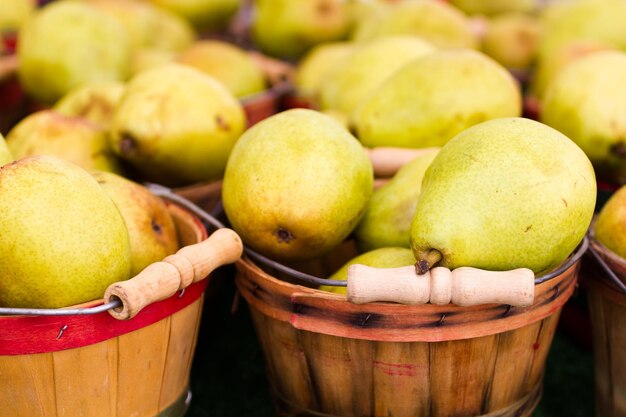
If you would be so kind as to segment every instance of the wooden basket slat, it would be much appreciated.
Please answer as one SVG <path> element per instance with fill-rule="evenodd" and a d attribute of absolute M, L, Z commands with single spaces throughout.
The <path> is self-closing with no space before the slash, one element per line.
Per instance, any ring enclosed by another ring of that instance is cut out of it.
<path fill-rule="evenodd" d="M 56 417 L 56 403 L 52 383 L 54 375 L 52 353 L 44 353 L 33 355 L 24 355 L 3 357 L 0 373 L 0 378 L 3 382 L 0 386 L 0 396 L 3 412 L 12 417 L 31 417 L 35 416 L 48 417 Z M 5 381 L 12 381 L 10 384 Z"/>

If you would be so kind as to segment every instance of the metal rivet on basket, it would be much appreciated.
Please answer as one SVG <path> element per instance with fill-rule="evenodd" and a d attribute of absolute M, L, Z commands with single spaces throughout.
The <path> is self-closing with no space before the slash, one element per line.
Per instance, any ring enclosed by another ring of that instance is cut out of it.
<path fill-rule="evenodd" d="M 182 298 L 184 296 L 185 292 L 185 288 L 184 288 L 180 290 L 178 296 L 178 298 Z"/>
<path fill-rule="evenodd" d="M 440 318 L 438 322 L 437 321 L 437 325 L 443 325 L 443 323 L 446 317 L 447 313 L 442 313 Z"/>
<path fill-rule="evenodd" d="M 505 310 L 502 314 L 501 316 L 504 317 L 506 317 L 510 312 L 512 308 L 512 306 L 511 305 L 507 305 L 506 309 Z"/>
<path fill-rule="evenodd" d="M 61 338 L 63 334 L 68 327 L 67 325 L 63 325 L 59 331 L 58 335 L 56 337 L 57 340 Z"/>

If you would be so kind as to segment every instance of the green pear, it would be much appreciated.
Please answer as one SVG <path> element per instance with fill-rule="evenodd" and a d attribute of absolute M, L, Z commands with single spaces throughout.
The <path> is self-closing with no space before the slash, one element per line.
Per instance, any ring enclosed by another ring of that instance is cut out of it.
<path fill-rule="evenodd" d="M 103 13 L 87 3 L 66 0 L 52 2 L 37 10 L 20 29 L 17 55 L 19 60 L 18 75 L 21 84 L 25 91 L 37 100 L 47 104 L 52 104 L 71 89 L 86 83 L 98 81 L 124 81 L 128 76 L 130 67 L 131 45 L 127 33 L 115 18 Z"/>
<path fill-rule="evenodd" d="M 10 151 L 2 134 L 0 132 L 0 166 L 1 166 L 8 163 L 13 161 L 14 159 Z"/>
<path fill-rule="evenodd" d="M 393 246 L 409 248 L 409 231 L 414 215 L 421 189 L 422 180 L 426 170 L 438 153 L 439 149 L 434 149 L 411 161 L 398 170 L 396 174 L 385 184 L 374 191 L 364 216 L 354 232 L 354 236 L 360 251 L 366 251 L 378 248 Z"/>
<path fill-rule="evenodd" d="M 240 98 L 262 92 L 266 89 L 266 82 L 265 75 L 262 70 L 245 50 L 237 46 L 227 42 L 215 40 L 202 40 L 194 43 L 179 54 L 175 61 L 191 66 L 208 74 L 223 84 L 235 97 Z"/>
<path fill-rule="evenodd" d="M 380 9 L 377 13 L 373 13 L 360 20 L 352 33 L 352 40 L 363 41 L 385 36 L 396 35 L 413 35 L 424 39 L 439 48 L 478 48 L 478 37 L 473 33 L 470 21 L 466 15 L 454 7 L 444 2 L 427 0 L 393 2 L 391 7 Z"/>
<path fill-rule="evenodd" d="M 123 217 L 129 234 L 131 258 L 131 276 L 135 276 L 150 264 L 162 260 L 167 256 L 176 252 L 179 248 L 177 233 L 174 221 L 164 202 L 148 190 L 145 186 L 113 173 L 101 171 L 93 171 L 92 175 L 105 190 L 119 210 Z"/>
<path fill-rule="evenodd" d="M 357 136 L 366 147 L 389 146 L 416 148 L 441 146 L 454 136 L 466 128 L 487 120 L 502 117 L 513 117 L 521 115 L 521 93 L 519 85 L 508 70 L 481 52 L 465 49 L 436 51 L 408 63 L 391 76 L 356 108 L 351 118 Z"/>
<path fill-rule="evenodd" d="M 149 48 L 173 52 L 178 52 L 189 46 L 198 36 L 194 29 L 188 21 L 176 14 L 153 4 L 142 0 L 87 0 L 90 4 L 96 7 L 101 11 L 112 16 L 122 25 L 129 35 L 133 49 Z"/>
<path fill-rule="evenodd" d="M 536 56 L 541 34 L 541 26 L 537 17 L 528 14 L 514 13 L 507 13 L 492 17 L 488 21 L 487 28 L 482 40 L 481 48 L 483 52 L 507 68 L 529 70 L 534 63 Z"/>
<path fill-rule="evenodd" d="M 623 116 L 623 109 L 626 104 L 626 80 L 624 76 L 626 69 L 626 53 L 619 51 L 602 51 L 589 54 L 570 63 L 558 73 L 547 88 L 541 107 L 540 118 L 542 122 L 560 131 L 569 137 L 582 148 L 595 166 L 598 176 L 613 182 L 622 183 L 626 182 L 626 121 Z"/>
<path fill-rule="evenodd" d="M 235 146 L 228 161 L 223 181 L 222 195 L 224 210 L 232 226 L 246 244 L 265 255 L 282 260 L 309 260 L 328 252 L 340 243 L 350 234 L 361 218 L 372 193 L 373 181 L 373 168 L 362 146 L 346 129 L 333 119 L 317 111 L 305 109 L 292 109 L 274 115 L 253 126 L 245 132 Z"/>
<path fill-rule="evenodd" d="M 234 17 L 241 6 L 243 0 L 149 0 L 153 3 L 180 16 L 192 24 L 198 30 L 203 31 L 220 30 L 227 26 L 231 19 Z"/>
<path fill-rule="evenodd" d="M 64 307 L 102 298 L 105 290 L 110 284 L 130 277 L 130 247 L 128 234 L 123 218 L 113 202 L 92 176 L 85 170 L 69 162 L 50 156 L 35 156 L 24 158 L 0 167 L 0 187 L 3 197 L 0 201 L 0 254 L 0 305 L 6 307 L 51 308 Z"/>
<path fill-rule="evenodd" d="M 529 268 L 538 274 L 551 269 L 563 262 L 583 239 L 593 216 L 596 197 L 596 182 L 593 167 L 585 154 L 574 142 L 558 131 L 533 120 L 521 118 L 501 118 L 479 124 L 463 131 L 443 147 L 426 172 L 410 233 L 411 247 L 422 269 L 429 268 L 436 264 L 452 269 L 467 266 L 490 270 L 510 270 L 518 268 Z"/>
<path fill-rule="evenodd" d="M 319 93 L 327 78 L 328 74 L 337 65 L 350 55 L 354 47 L 351 42 L 341 41 L 329 42 L 315 46 L 304 55 L 297 65 L 294 80 L 294 85 L 299 95 L 309 99 L 315 103 L 318 101 Z"/>
<path fill-rule="evenodd" d="M 122 172 L 119 162 L 109 147 L 106 131 L 100 126 L 80 117 L 69 117 L 51 110 L 42 110 L 31 114 L 24 118 L 8 132 L 6 139 L 7 144 L 13 156 L 17 159 L 34 155 L 48 155 L 58 157 L 73 163 L 87 170 L 93 169 L 116 172 Z"/>
<path fill-rule="evenodd" d="M 52 109 L 61 114 L 68 116 L 81 117 L 99 125 L 108 130 L 113 111 L 124 91 L 124 83 L 117 81 L 107 81 L 105 82 L 99 82 L 83 85 L 70 90 L 55 103 Z"/>
<path fill-rule="evenodd" d="M 134 52 L 131 61 L 131 65 L 130 76 L 131 78 L 143 71 L 157 67 L 167 63 L 174 62 L 178 54 L 174 52 L 151 48 L 140 48 Z"/>
<path fill-rule="evenodd" d="M 360 254 L 349 261 L 333 274 L 329 279 L 334 280 L 347 280 L 348 274 L 348 268 L 352 265 L 359 264 L 377 268 L 392 268 L 408 266 L 415 264 L 415 258 L 412 251 L 407 247 L 383 247 Z M 320 290 L 342 294 L 346 294 L 348 288 L 337 286 L 319 286 Z"/>
<path fill-rule="evenodd" d="M 573 41 L 590 41 L 618 49 L 626 49 L 626 26 L 624 22 L 626 18 L 626 2 L 619 0 L 581 0 L 568 3 L 559 7 L 552 18 L 546 18 L 539 48 L 540 59 L 545 59 L 554 54 L 562 47 Z"/>
<path fill-rule="evenodd" d="M 626 186 L 621 186 L 616 192 L 612 194 L 600 210 L 593 225 L 594 239 L 622 258 L 626 258 Z"/>
<path fill-rule="evenodd" d="M 299 58 L 314 46 L 322 43 L 341 40 L 346 38 L 350 29 L 351 21 L 348 3 L 344 0 L 254 0 L 254 13 L 251 25 L 251 34 L 253 42 L 260 50 L 269 55 L 285 59 L 292 59 Z"/>
<path fill-rule="evenodd" d="M 429 43 L 417 37 L 409 36 L 389 36 L 362 43 L 348 56 L 328 74 L 320 90 L 320 109 L 335 109 L 347 114 L 351 114 L 355 107 L 396 71 L 408 62 L 433 52 L 435 48 Z"/>
<path fill-rule="evenodd" d="M 194 68 L 180 64 L 170 63 L 139 73 L 128 82 L 125 93 L 116 107 L 112 118 L 109 138 L 114 152 L 126 161 L 148 180 L 170 186 L 180 186 L 220 178 L 223 174 L 230 151 L 246 126 L 246 117 L 241 104 L 222 84 L 210 76 Z"/>
<path fill-rule="evenodd" d="M 475 15 L 477 14 L 491 16 L 508 13 L 530 13 L 535 11 L 538 9 L 536 0 L 449 0 L 450 4 L 456 7 L 469 15 Z"/>

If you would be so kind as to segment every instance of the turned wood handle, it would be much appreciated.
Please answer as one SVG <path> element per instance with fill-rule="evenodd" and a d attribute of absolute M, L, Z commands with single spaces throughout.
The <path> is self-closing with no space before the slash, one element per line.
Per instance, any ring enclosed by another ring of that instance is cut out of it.
<path fill-rule="evenodd" d="M 457 268 L 452 271 L 443 267 L 437 267 L 422 275 L 417 274 L 414 266 L 395 268 L 374 268 L 358 264 L 349 266 L 347 294 L 348 301 L 358 304 L 380 301 L 385 301 L 411 305 L 422 304 L 428 302 L 439 305 L 454 304 L 460 306 L 469 306 L 494 303 L 522 307 L 531 306 L 534 301 L 534 274 L 530 269 L 522 268 L 509 271 L 489 271 L 466 267 Z"/>
<path fill-rule="evenodd" d="M 268 56 L 255 51 L 249 51 L 248 54 L 261 69 L 272 86 L 284 83 L 292 83 L 295 75 L 295 69 L 294 65 L 288 63 Z"/>
<path fill-rule="evenodd" d="M 404 165 L 410 161 L 437 148 L 436 147 L 416 149 L 412 148 L 380 147 L 366 149 L 369 157 L 374 169 L 374 173 L 376 177 L 391 177 Z"/>
<path fill-rule="evenodd" d="M 151 264 L 133 278 L 112 284 L 106 290 L 104 296 L 105 303 L 110 302 L 117 298 L 122 301 L 122 306 L 109 310 L 110 314 L 117 319 L 124 320 L 132 318 L 147 305 L 170 297 L 180 290 L 207 277 L 213 270 L 223 265 L 235 262 L 241 257 L 243 250 L 243 245 L 239 236 L 231 229 L 223 228 L 217 230 L 202 242 L 181 248 L 177 253 L 167 257 L 162 261 Z"/>

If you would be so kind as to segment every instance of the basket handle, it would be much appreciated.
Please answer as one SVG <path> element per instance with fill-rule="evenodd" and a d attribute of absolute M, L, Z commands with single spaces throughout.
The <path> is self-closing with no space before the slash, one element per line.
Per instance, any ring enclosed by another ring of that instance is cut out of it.
<path fill-rule="evenodd" d="M 475 268 L 463 267 L 452 270 L 442 267 L 433 268 L 424 274 L 418 276 L 414 266 L 395 268 L 374 268 L 364 265 L 357 264 L 349 266 L 347 294 L 348 301 L 358 304 L 380 301 L 386 301 L 412 305 L 427 303 L 442 305 L 452 303 L 459 306 L 470 306 L 494 303 L 525 307 L 532 305 L 534 301 L 535 277 L 531 269 L 521 268 L 509 271 L 488 271 Z"/>
<path fill-rule="evenodd" d="M 437 148 L 438 147 L 423 148 L 419 149 L 411 148 L 385 147 L 376 147 L 374 148 L 366 148 L 369 157 L 374 169 L 374 173 L 376 177 L 391 177 L 404 165 L 410 161 Z"/>
<path fill-rule="evenodd" d="M 167 257 L 162 261 L 151 264 L 134 277 L 128 280 L 111 284 L 105 292 L 104 297 L 105 303 L 118 299 L 123 303 L 120 307 L 108 310 L 114 318 L 121 320 L 130 319 L 145 307 L 153 303 L 170 297 L 180 290 L 206 277 L 214 270 L 220 266 L 236 262 L 241 256 L 243 252 L 243 245 L 239 236 L 232 229 L 222 228 L 212 233 L 208 238 L 199 243 L 183 247 L 174 254 Z"/>

